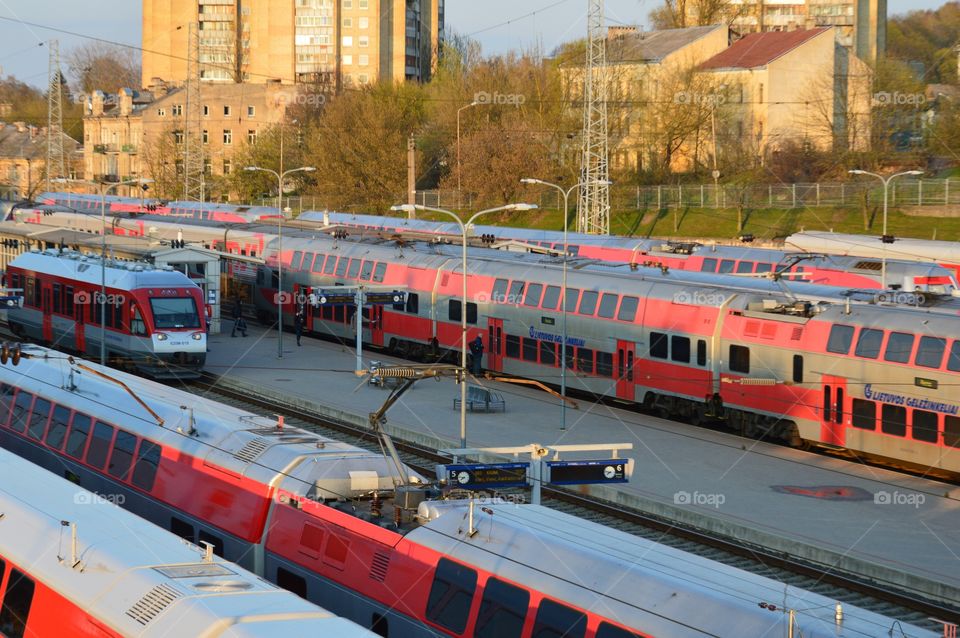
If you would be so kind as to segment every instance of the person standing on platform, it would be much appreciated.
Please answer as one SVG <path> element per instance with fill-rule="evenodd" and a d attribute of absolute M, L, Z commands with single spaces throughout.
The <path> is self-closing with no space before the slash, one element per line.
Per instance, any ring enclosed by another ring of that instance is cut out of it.
<path fill-rule="evenodd" d="M 247 337 L 247 331 L 246 324 L 242 316 L 242 303 L 240 298 L 238 295 L 235 299 L 232 311 L 232 317 L 234 321 L 231 337 L 236 337 L 236 333 L 239 329 L 243 337 Z"/>
<path fill-rule="evenodd" d="M 477 336 L 475 340 L 470 343 L 472 369 L 471 371 L 474 376 L 479 376 L 482 372 L 482 368 L 483 342 L 481 337 Z"/>
<path fill-rule="evenodd" d="M 305 321 L 304 311 L 304 307 L 300 305 L 295 315 L 294 324 L 297 347 L 301 346 L 301 338 Z"/>

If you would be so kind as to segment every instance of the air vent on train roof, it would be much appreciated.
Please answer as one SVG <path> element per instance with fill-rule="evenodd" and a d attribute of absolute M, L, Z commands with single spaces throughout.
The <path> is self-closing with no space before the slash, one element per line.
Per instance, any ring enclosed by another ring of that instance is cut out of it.
<path fill-rule="evenodd" d="M 237 459 L 243 462 L 249 463 L 256 459 L 269 445 L 268 440 L 261 438 L 257 438 L 247 442 L 236 452 L 232 455 Z"/>
<path fill-rule="evenodd" d="M 871 271 L 882 271 L 882 262 L 878 261 L 859 261 L 854 265 L 854 269 L 866 270 Z"/>
<path fill-rule="evenodd" d="M 376 552 L 373 557 L 369 575 L 371 579 L 380 582 L 385 582 L 386 577 L 390 562 L 390 556 L 384 553 Z"/>
<path fill-rule="evenodd" d="M 126 611 L 126 615 L 142 625 L 146 625 L 169 606 L 172 602 L 181 596 L 179 592 L 168 585 L 161 584 L 154 587 L 130 608 Z"/>

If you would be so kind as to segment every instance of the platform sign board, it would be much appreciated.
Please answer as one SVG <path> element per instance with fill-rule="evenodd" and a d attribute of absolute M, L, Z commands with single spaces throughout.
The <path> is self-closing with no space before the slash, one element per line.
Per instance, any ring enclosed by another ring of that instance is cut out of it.
<path fill-rule="evenodd" d="M 356 297 L 354 291 L 345 292 L 341 290 L 332 289 L 334 290 L 316 290 L 312 293 L 316 296 L 317 305 L 344 305 L 349 304 L 351 305 L 356 303 Z"/>
<path fill-rule="evenodd" d="M 476 464 L 454 464 L 438 466 L 438 478 L 445 479 L 449 487 L 472 490 L 484 490 L 527 486 L 528 482 L 527 474 L 530 466 L 530 462 L 512 462 L 508 463 Z"/>
<path fill-rule="evenodd" d="M 394 290 L 395 291 L 373 291 L 365 292 L 364 299 L 366 305 L 397 305 L 405 303 L 406 297 L 406 293 Z"/>
<path fill-rule="evenodd" d="M 611 483 L 627 483 L 632 472 L 632 459 L 609 459 L 602 460 L 546 461 L 547 471 L 545 482 L 556 485 L 598 484 Z"/>

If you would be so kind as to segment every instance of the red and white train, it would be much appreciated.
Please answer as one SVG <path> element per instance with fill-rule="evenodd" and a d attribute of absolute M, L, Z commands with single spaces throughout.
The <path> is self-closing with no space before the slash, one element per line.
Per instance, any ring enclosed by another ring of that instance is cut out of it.
<path fill-rule="evenodd" d="M 437 635 L 518 638 L 551 636 L 606 638 L 787 635 L 790 609 L 797 611 L 793 631 L 806 637 L 876 636 L 901 625 L 895 619 L 846 605 L 841 622 L 836 620 L 834 600 L 539 506 L 490 502 L 474 507 L 475 534 L 468 524 L 469 501 L 432 500 L 433 488 L 416 483 L 416 475 L 404 467 L 404 477 L 392 476 L 395 467 L 378 455 L 134 376 L 93 365 L 80 369 L 58 352 L 28 345 L 18 366 L 0 363 L 0 445 L 95 491 L 123 497 L 125 507 L 191 541 L 210 542 L 216 552 L 297 593 L 390 638 Z M 921 628 L 902 626 L 906 636 L 932 636 Z"/>
<path fill-rule="evenodd" d="M 107 261 L 105 274 L 102 270 L 100 258 L 51 249 L 20 254 L 9 264 L 6 276 L 10 287 L 24 289 L 24 306 L 8 311 L 8 322 L 13 332 L 21 337 L 93 357 L 99 356 L 101 344 L 105 339 L 108 361 L 154 378 L 195 378 L 203 367 L 208 345 L 201 289 L 180 271 L 137 262 Z M 105 275 L 106 295 L 101 291 Z"/>
<path fill-rule="evenodd" d="M 136 215 L 145 213 L 206 221 L 229 223 L 245 223 L 277 218 L 277 211 L 276 207 L 254 206 L 245 206 L 204 202 L 174 201 L 168 202 L 152 199 L 141 199 L 113 196 L 107 196 L 105 200 L 107 213 Z M 99 195 L 55 192 L 46 192 L 37 196 L 36 203 L 40 205 L 57 205 L 80 212 L 101 215 L 101 199 Z"/>
<path fill-rule="evenodd" d="M 175 636 L 286 638 L 297 636 L 369 637 L 376 635 L 267 582 L 238 566 L 215 556 L 108 502 L 122 498 L 118 494 L 107 500 L 4 450 L 0 450 L 0 634 L 7 638 L 117 638 L 122 637 L 157 638 Z"/>

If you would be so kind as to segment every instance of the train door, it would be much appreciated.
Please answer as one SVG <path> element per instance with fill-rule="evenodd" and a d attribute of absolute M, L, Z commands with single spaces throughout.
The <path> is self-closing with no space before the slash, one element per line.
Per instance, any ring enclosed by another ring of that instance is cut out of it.
<path fill-rule="evenodd" d="M 825 374 L 822 378 L 821 417 L 821 442 L 832 445 L 845 446 L 845 427 L 844 422 L 846 413 L 847 391 L 846 379 Z"/>
<path fill-rule="evenodd" d="M 309 302 L 310 287 L 298 284 L 294 284 L 293 290 L 294 300 L 294 310 L 302 306 L 304 313 L 304 321 L 303 328 L 304 332 L 309 332 L 313 330 L 314 313 L 314 307 Z"/>
<path fill-rule="evenodd" d="M 42 290 L 42 328 L 43 340 L 49 344 L 53 344 L 52 311 L 52 294 L 49 286 L 45 286 Z M 39 280 L 37 285 L 40 285 Z"/>
<path fill-rule="evenodd" d="M 370 343 L 374 346 L 382 347 L 384 343 L 383 316 L 383 306 L 379 304 L 374 304 L 369 307 L 369 317 L 368 324 L 370 331 Z"/>
<path fill-rule="evenodd" d="M 618 398 L 631 400 L 635 400 L 634 370 L 635 352 L 635 342 L 617 340 L 617 369 L 616 394 Z"/>
<path fill-rule="evenodd" d="M 503 347 L 503 319 L 488 318 L 488 338 L 487 349 L 488 359 L 486 367 L 493 371 L 498 372 L 502 371 Z"/>

